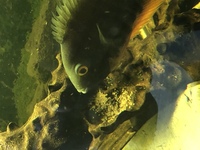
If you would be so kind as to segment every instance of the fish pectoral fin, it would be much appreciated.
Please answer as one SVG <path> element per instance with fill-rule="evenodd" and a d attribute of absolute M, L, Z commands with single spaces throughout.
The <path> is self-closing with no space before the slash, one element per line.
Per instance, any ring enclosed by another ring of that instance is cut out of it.
<path fill-rule="evenodd" d="M 98 24 L 96 24 L 99 36 L 99 39 L 102 44 L 107 44 L 108 43 L 106 39 L 100 29 Z"/>

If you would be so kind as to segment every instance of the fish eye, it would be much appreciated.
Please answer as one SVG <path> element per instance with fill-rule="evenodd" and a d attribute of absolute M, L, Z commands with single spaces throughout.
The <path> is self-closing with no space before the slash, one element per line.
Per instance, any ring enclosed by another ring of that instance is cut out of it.
<path fill-rule="evenodd" d="M 84 65 L 78 64 L 75 66 L 75 73 L 80 76 L 82 76 L 86 75 L 88 71 L 88 67 Z"/>

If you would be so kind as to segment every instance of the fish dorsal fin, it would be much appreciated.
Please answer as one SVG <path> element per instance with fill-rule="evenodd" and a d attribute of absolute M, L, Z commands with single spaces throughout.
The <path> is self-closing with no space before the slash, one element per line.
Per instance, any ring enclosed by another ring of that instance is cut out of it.
<path fill-rule="evenodd" d="M 103 44 L 107 44 L 108 43 L 100 29 L 98 24 L 96 24 L 99 36 L 100 42 Z"/>
<path fill-rule="evenodd" d="M 68 20 L 70 19 L 72 14 L 78 3 L 78 1 L 76 0 L 61 0 L 57 6 L 56 9 L 56 11 L 58 15 L 53 14 L 52 20 L 52 24 L 51 27 L 53 30 L 52 35 L 53 33 L 54 38 L 57 42 L 61 44 L 63 41 L 65 34 L 66 36 L 67 24 Z"/>
<path fill-rule="evenodd" d="M 147 23 L 155 13 L 160 6 L 161 4 L 165 2 L 165 0 L 145 0 L 143 3 L 143 11 L 139 14 L 134 22 L 132 32 L 130 38 L 134 38 L 137 34 L 139 34 L 140 29 L 142 29 Z"/>

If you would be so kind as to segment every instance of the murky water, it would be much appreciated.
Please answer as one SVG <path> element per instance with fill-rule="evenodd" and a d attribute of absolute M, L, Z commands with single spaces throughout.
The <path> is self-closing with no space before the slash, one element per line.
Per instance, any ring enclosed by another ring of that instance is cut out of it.
<path fill-rule="evenodd" d="M 178 149 L 185 150 L 194 146 L 193 150 L 197 150 L 200 146 L 198 142 L 200 132 L 198 128 L 199 124 L 198 118 L 200 117 L 199 93 L 200 65 L 200 17 L 199 10 L 181 16 L 180 14 L 175 17 L 173 24 L 169 26 L 161 23 L 163 18 L 162 13 L 153 17 L 157 18 L 157 22 L 150 20 L 140 33 L 134 40 L 130 40 L 127 47 L 132 56 L 122 53 L 123 57 L 115 60 L 112 53 L 106 53 L 105 57 L 111 56 L 114 61 L 106 67 L 108 60 L 102 58 L 103 64 L 93 72 L 96 76 L 89 76 L 82 81 L 73 78 L 74 74 L 67 68 L 75 62 L 65 62 L 65 70 L 73 77 L 67 82 L 73 82 L 68 86 L 75 86 L 74 90 L 82 91 L 82 87 L 85 88 L 83 93 L 87 92 L 91 89 L 98 87 L 94 78 L 99 77 L 100 86 L 96 95 L 92 96 L 94 106 L 88 105 L 88 113 L 84 107 L 85 119 L 92 124 L 87 124 L 92 134 L 97 135 L 102 133 L 107 132 L 120 133 L 115 126 L 110 124 L 116 121 L 116 117 L 125 111 L 137 111 L 147 99 L 144 98 L 146 93 L 151 94 L 157 104 L 158 109 L 158 113 L 142 124 L 137 125 L 137 121 L 133 121 L 132 125 L 142 127 L 132 139 L 130 136 L 130 142 L 126 141 L 120 145 L 127 143 L 123 150 L 164 149 Z M 52 12 L 55 12 L 56 1 L 51 4 L 42 2 L 38 0 L 34 1 L 28 0 L 15 1 L 9 0 L 6 1 L 0 0 L 0 130 L 5 132 L 8 123 L 13 122 L 20 126 L 24 124 L 32 113 L 35 104 L 45 98 L 49 93 L 49 82 L 52 76 L 52 71 L 56 68 L 58 63 L 55 58 L 59 50 L 59 45 L 53 38 L 51 24 Z M 91 48 L 86 46 L 95 37 L 101 38 L 99 46 L 114 42 L 111 38 L 119 38 L 116 40 L 121 42 L 118 34 L 119 30 L 118 25 L 110 31 L 104 34 L 106 24 L 100 22 L 94 28 L 98 36 L 89 31 L 85 34 L 92 36 L 87 38 L 83 37 L 85 51 Z M 82 56 L 93 61 L 96 66 L 97 56 L 101 55 L 101 51 L 93 52 L 95 57 L 87 56 L 83 52 L 78 60 L 82 60 Z M 184 2 L 189 5 L 180 5 L 180 11 L 184 12 L 192 7 L 193 3 Z M 89 71 L 86 64 L 81 71 L 79 69 L 81 76 Z M 54 15 L 55 26 L 60 24 Z M 94 138 L 90 148 L 97 144 Z M 173 12 L 169 11 L 169 18 L 174 16 Z M 73 41 L 70 41 L 72 46 L 80 48 L 78 44 L 72 45 Z M 159 23 L 163 25 L 152 30 Z M 136 116 L 126 119 L 129 120 L 134 120 Z M 106 74 L 99 76 L 98 71 Z M 75 37 L 81 39 L 81 33 Z M 76 69 L 82 65 L 78 63 L 75 68 Z M 100 82 L 105 76 L 109 76 L 102 82 Z M 60 46 L 64 47 L 68 44 L 67 42 Z M 69 109 L 64 107 L 61 111 L 65 111 Z M 113 23 L 109 23 L 109 27 L 112 27 Z M 106 10 L 105 14 L 111 13 Z M 83 32 L 82 28 L 77 30 Z M 112 70 L 107 69 L 112 66 Z M 60 42 L 58 37 L 55 38 Z M 102 67 L 107 68 L 106 71 Z M 149 84 L 145 84 L 148 80 Z"/>

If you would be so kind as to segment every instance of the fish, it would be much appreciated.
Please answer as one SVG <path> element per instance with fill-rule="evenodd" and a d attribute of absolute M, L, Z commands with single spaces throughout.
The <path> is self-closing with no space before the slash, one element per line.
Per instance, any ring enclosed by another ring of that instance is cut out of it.
<path fill-rule="evenodd" d="M 118 57 L 120 51 L 125 50 L 129 40 L 137 35 L 139 31 L 155 12 L 164 1 L 165 0 L 60 0 L 56 8 L 56 12 L 53 14 L 51 27 L 54 38 L 60 45 L 62 61 L 66 74 L 78 92 L 82 93 L 86 93 L 91 90 L 96 88 L 98 85 L 114 68 L 111 62 Z"/>

